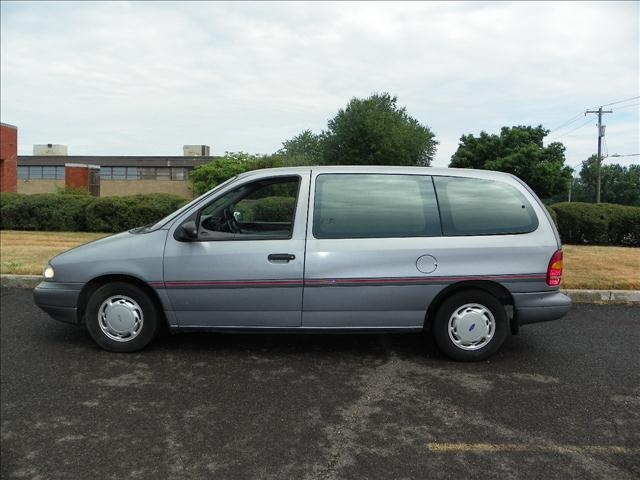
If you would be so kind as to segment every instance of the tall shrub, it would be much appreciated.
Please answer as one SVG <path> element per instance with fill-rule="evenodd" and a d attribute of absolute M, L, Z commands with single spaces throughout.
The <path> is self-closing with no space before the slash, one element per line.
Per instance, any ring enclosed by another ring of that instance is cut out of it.
<path fill-rule="evenodd" d="M 122 197 L 107 197 L 97 198 L 87 195 L 59 194 L 39 194 L 33 195 L 3 194 L 0 198 L 1 229 L 52 231 L 85 231 L 118 232 L 156 222 L 188 202 L 183 197 L 166 194 L 151 194 Z"/>
<path fill-rule="evenodd" d="M 1 208 L 2 229 L 25 230 L 58 231 L 86 231 L 85 207 L 91 202 L 91 196 L 81 195 L 34 194 L 15 197 Z"/>
<path fill-rule="evenodd" d="M 636 207 L 602 203 L 603 204 L 595 204 L 575 202 L 565 202 L 552 205 L 552 209 L 556 212 L 558 229 L 563 243 L 582 244 L 631 246 L 640 247 L 640 207 Z"/>
<path fill-rule="evenodd" d="M 128 230 L 132 228 L 154 223 L 171 213 L 187 202 L 179 196 L 165 194 L 143 194 L 125 197 L 104 197 L 94 199 L 86 208 L 87 230 L 99 232 L 118 232 Z"/>

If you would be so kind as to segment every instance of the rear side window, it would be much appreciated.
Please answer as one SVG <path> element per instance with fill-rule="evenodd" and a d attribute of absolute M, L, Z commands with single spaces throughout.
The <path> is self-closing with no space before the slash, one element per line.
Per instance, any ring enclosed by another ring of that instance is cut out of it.
<path fill-rule="evenodd" d="M 440 235 L 440 227 L 437 214 L 437 206 L 431 177 L 418 175 L 348 174 L 322 174 L 317 177 L 314 205 L 313 232 L 315 239 L 412 237 Z"/>
<path fill-rule="evenodd" d="M 514 187 L 502 182 L 482 179 L 453 177 L 434 177 L 441 217 L 443 236 L 470 235 L 518 234 L 532 232 L 538 227 L 538 219 L 531 205 L 520 191 Z"/>

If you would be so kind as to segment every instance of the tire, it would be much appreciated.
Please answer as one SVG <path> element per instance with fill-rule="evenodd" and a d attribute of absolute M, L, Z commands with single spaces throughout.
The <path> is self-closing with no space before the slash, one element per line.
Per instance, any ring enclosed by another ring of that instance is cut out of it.
<path fill-rule="evenodd" d="M 459 361 L 483 361 L 497 351 L 506 338 L 508 331 L 508 320 L 504 306 L 497 298 L 483 290 L 465 290 L 453 294 L 444 300 L 436 311 L 432 327 L 436 342 L 441 351 L 451 359 Z"/>
<path fill-rule="evenodd" d="M 160 328 L 160 313 L 156 305 L 146 292 L 131 283 L 121 282 L 114 282 L 99 287 L 90 297 L 87 305 L 85 319 L 85 326 L 92 339 L 103 349 L 114 352 L 132 352 L 141 350 L 149 344 L 157 334 Z"/>

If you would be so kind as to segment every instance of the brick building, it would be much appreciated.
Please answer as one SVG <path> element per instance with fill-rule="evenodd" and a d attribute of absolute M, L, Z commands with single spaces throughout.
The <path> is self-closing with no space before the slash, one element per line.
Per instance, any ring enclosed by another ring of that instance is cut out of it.
<path fill-rule="evenodd" d="M 4 123 L 0 123 L 0 192 L 17 192 L 17 127 Z"/>
<path fill-rule="evenodd" d="M 59 188 L 70 186 L 65 178 L 65 165 L 71 164 L 75 170 L 73 174 L 76 178 L 71 182 L 75 185 L 85 175 L 90 174 L 77 167 L 86 166 L 99 167 L 99 196 L 118 196 L 142 193 L 170 193 L 193 199 L 194 194 L 189 174 L 196 166 L 210 162 L 218 158 L 209 156 L 208 147 L 197 151 L 185 148 L 185 153 L 206 153 L 206 156 L 76 156 L 47 154 L 27 156 L 21 154 L 17 159 L 17 192 L 26 194 L 55 192 Z"/>

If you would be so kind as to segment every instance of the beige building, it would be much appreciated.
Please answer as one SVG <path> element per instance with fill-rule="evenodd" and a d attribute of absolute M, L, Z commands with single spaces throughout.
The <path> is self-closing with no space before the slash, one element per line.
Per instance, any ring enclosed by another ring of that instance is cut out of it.
<path fill-rule="evenodd" d="M 96 165 L 100 166 L 100 196 L 119 196 L 143 193 L 167 193 L 179 195 L 189 199 L 194 197 L 190 176 L 191 172 L 196 166 L 216 160 L 219 157 L 203 156 L 73 156 L 44 154 L 46 155 L 18 156 L 18 172 L 17 189 L 18 193 L 34 194 L 39 193 L 53 193 L 65 186 L 65 164 Z"/>

